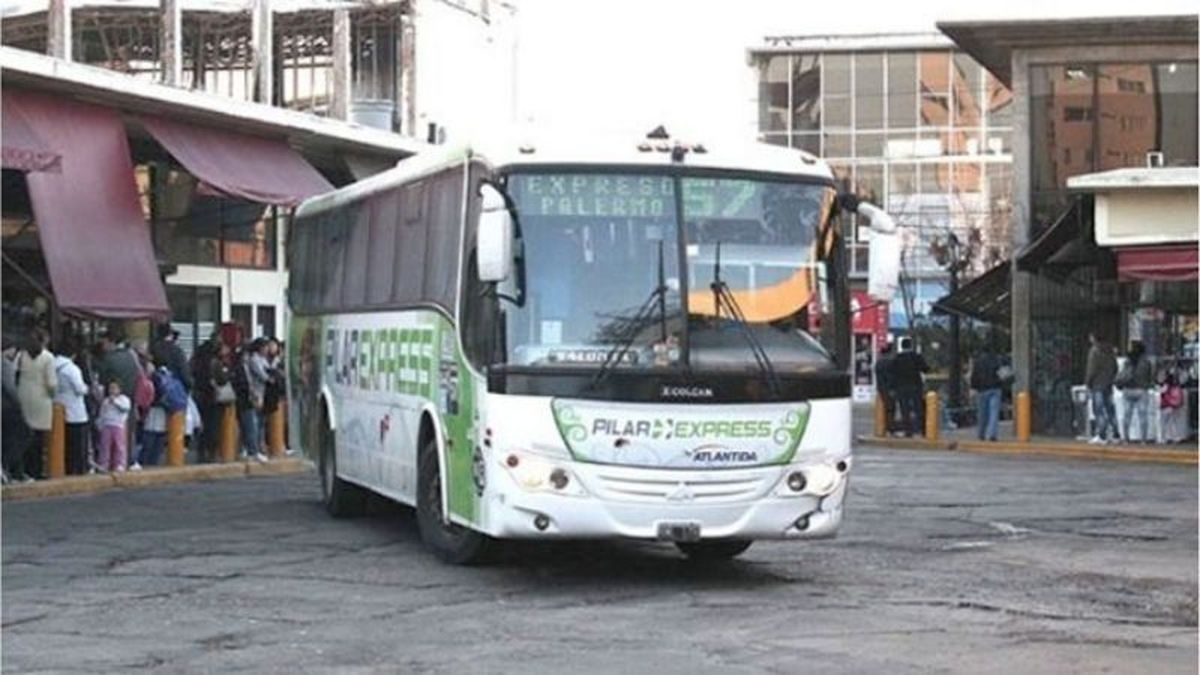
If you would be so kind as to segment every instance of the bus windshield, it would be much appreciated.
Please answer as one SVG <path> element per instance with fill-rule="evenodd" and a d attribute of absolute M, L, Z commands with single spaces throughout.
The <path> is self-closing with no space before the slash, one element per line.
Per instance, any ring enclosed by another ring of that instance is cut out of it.
<path fill-rule="evenodd" d="M 616 356 L 613 365 L 624 368 L 665 368 L 685 366 L 720 370 L 753 367 L 744 325 L 730 314 L 728 299 L 718 302 L 713 283 L 718 280 L 776 367 L 826 366 L 830 356 L 809 334 L 811 309 L 819 303 L 822 278 L 817 243 L 835 198 L 832 186 L 747 175 L 716 175 L 605 173 L 513 173 L 508 178 L 507 188 L 514 201 L 521 231 L 525 271 L 525 304 L 507 308 L 507 359 L 513 365 L 597 366 Z"/>

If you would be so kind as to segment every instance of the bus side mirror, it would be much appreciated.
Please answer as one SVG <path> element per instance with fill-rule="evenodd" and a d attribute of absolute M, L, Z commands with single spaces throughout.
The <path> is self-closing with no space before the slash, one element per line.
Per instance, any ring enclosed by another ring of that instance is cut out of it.
<path fill-rule="evenodd" d="M 499 282 L 509 279 L 513 266 L 513 237 L 514 229 L 512 215 L 508 209 L 504 195 L 494 186 L 486 183 L 480 186 L 481 210 L 477 236 L 477 260 L 479 281 L 486 283 Z"/>
<path fill-rule="evenodd" d="M 883 210 L 867 202 L 858 202 L 856 206 L 856 211 L 860 217 L 866 218 L 870 224 L 869 246 L 868 296 L 877 301 L 890 302 L 898 292 L 901 262 L 902 242 L 900 231 L 891 217 Z"/>

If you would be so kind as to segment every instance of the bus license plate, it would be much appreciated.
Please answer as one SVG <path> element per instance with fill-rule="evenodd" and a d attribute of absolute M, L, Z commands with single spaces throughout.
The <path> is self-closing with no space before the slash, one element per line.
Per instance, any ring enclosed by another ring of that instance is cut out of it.
<path fill-rule="evenodd" d="M 658 539 L 666 541 L 677 542 L 695 542 L 700 540 L 701 536 L 701 530 L 700 523 L 696 522 L 660 522 L 657 527 L 658 535 Z"/>

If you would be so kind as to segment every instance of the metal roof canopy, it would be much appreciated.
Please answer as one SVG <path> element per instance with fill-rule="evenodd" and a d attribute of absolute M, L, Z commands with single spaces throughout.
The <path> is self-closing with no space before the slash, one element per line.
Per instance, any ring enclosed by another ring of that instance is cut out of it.
<path fill-rule="evenodd" d="M 1070 191 L 1103 192 L 1119 190 L 1165 188 L 1200 188 L 1200 167 L 1188 167 L 1136 168 L 1125 168 L 1079 175 L 1068 178 L 1067 186 Z"/>
<path fill-rule="evenodd" d="M 955 21 L 937 22 L 937 27 L 1008 87 L 1012 88 L 1012 53 L 1019 49 L 1062 47 L 1111 46 L 1182 43 L 1195 46 L 1199 34 L 1196 15 L 1099 17 L 1005 21 Z"/>
<path fill-rule="evenodd" d="M 157 114 L 176 121 L 216 127 L 223 130 L 284 139 L 309 159 L 349 154 L 400 160 L 426 150 L 429 146 L 400 135 L 339 120 L 168 86 L 101 68 L 74 63 L 12 47 L 0 47 L 0 80 L 5 87 L 13 86 L 62 95 L 81 101 L 112 107 L 128 114 Z"/>
<path fill-rule="evenodd" d="M 941 50 L 956 48 L 954 42 L 943 34 L 936 32 L 914 33 L 855 34 L 835 35 L 801 35 L 769 36 L 764 38 L 765 45 L 748 48 L 748 56 L 793 53 L 826 52 L 851 52 L 934 49 Z"/>

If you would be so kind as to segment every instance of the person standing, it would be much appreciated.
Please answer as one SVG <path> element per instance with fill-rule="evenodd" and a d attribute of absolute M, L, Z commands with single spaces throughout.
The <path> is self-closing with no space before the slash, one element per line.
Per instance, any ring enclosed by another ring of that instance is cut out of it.
<path fill-rule="evenodd" d="M 1001 403 L 1001 390 L 1003 383 L 1000 375 L 1001 361 L 993 352 L 989 346 L 985 345 L 972 357 L 970 365 L 970 387 L 975 393 L 977 412 L 978 440 L 997 441 L 998 426 Z"/>
<path fill-rule="evenodd" d="M 1088 389 L 1095 426 L 1095 430 L 1089 444 L 1101 444 L 1118 441 L 1118 432 L 1112 392 L 1113 386 L 1118 370 L 1117 362 L 1113 348 L 1094 332 L 1089 334 L 1090 346 L 1086 363 L 1085 384 Z"/>
<path fill-rule="evenodd" d="M 65 464 L 67 475 L 80 475 L 88 473 L 89 417 L 86 402 L 89 391 L 81 370 L 74 360 L 80 351 L 75 343 L 64 348 L 64 353 L 55 357 L 55 368 L 57 379 L 57 390 L 54 398 L 55 402 L 63 406 L 66 428 Z"/>
<path fill-rule="evenodd" d="M 262 452 L 263 428 L 263 415 L 266 387 L 271 377 L 266 358 L 266 341 L 260 338 L 253 341 L 242 353 L 240 361 L 235 367 L 235 373 L 239 412 L 243 453 L 246 458 L 264 462 L 268 459 Z"/>
<path fill-rule="evenodd" d="M 906 437 L 911 437 L 922 430 L 921 417 L 923 386 L 923 374 L 929 371 L 929 366 L 920 354 L 916 352 L 911 337 L 904 337 L 899 340 L 900 352 L 895 358 L 893 365 L 893 380 L 901 414 L 901 427 Z"/>
<path fill-rule="evenodd" d="M 126 471 L 127 451 L 127 426 L 131 418 L 130 413 L 133 406 L 129 398 L 123 394 L 119 381 L 114 379 L 108 383 L 107 394 L 100 407 L 98 422 L 101 432 L 98 454 L 99 469 L 104 472 L 122 472 Z"/>
<path fill-rule="evenodd" d="M 1131 441 L 1130 428 L 1133 416 L 1136 412 L 1139 424 L 1139 440 L 1143 443 L 1149 443 L 1148 408 L 1148 390 L 1154 385 L 1153 376 L 1153 369 L 1142 342 L 1136 340 L 1131 342 L 1129 352 L 1124 365 L 1117 376 L 1116 385 L 1120 390 L 1125 404 L 1122 428 L 1122 438 L 1127 442 Z"/>
<path fill-rule="evenodd" d="M 4 347 L 2 362 L 3 368 L 3 415 L 0 430 L 2 437 L 0 444 L 3 456 L 3 467 L 2 480 L 6 484 L 12 480 L 18 480 L 23 474 L 23 454 L 30 441 L 30 430 L 25 422 L 17 392 L 16 377 L 16 361 L 19 351 L 9 344 Z"/>
<path fill-rule="evenodd" d="M 17 356 L 16 371 L 16 380 L 18 396 L 25 421 L 32 433 L 24 453 L 22 467 L 25 478 L 35 479 L 43 477 L 43 459 L 46 437 L 52 424 L 53 399 L 58 387 L 53 355 L 46 349 L 46 335 L 41 329 L 35 329 L 29 334 L 24 350 Z"/>
<path fill-rule="evenodd" d="M 150 347 L 150 357 L 155 364 L 168 368 L 183 385 L 188 392 L 192 391 L 194 384 L 192 370 L 187 358 L 182 349 L 178 344 L 178 331 L 173 330 L 169 323 L 163 323 L 157 327 L 157 338 Z"/>
<path fill-rule="evenodd" d="M 875 373 L 877 393 L 883 404 L 885 421 L 884 433 L 890 435 L 895 429 L 896 395 L 894 376 L 894 363 L 893 344 L 887 343 L 882 348 L 875 366 Z"/>

